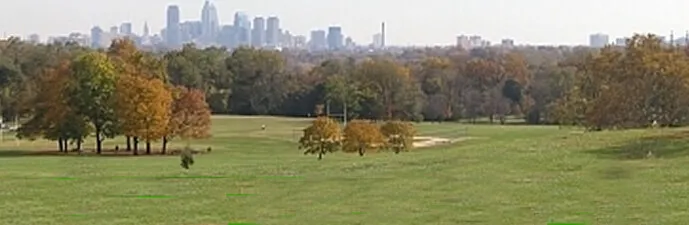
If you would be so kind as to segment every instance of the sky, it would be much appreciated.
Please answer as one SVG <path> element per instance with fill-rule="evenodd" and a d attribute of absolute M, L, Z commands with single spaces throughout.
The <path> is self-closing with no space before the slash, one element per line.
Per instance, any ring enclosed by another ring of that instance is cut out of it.
<path fill-rule="evenodd" d="M 443 45 L 454 44 L 458 35 L 479 35 L 493 42 L 498 42 L 504 38 L 514 39 L 517 44 L 587 44 L 589 35 L 593 33 L 605 33 L 610 35 L 612 40 L 617 37 L 629 36 L 634 33 L 653 33 L 668 37 L 672 30 L 676 36 L 684 36 L 685 31 L 689 29 L 689 1 L 684 0 L 461 0 L 211 0 L 216 6 L 221 24 L 232 24 L 234 12 L 241 11 L 251 16 L 278 16 L 282 27 L 294 34 L 307 36 L 311 30 L 324 29 L 331 25 L 341 25 L 345 35 L 353 38 L 355 42 L 364 44 L 371 43 L 373 34 L 379 32 L 381 22 L 385 21 L 387 29 L 387 43 L 393 45 Z M 152 33 L 157 33 L 164 27 L 167 6 L 173 4 L 180 6 L 182 20 L 199 20 L 204 0 L 0 0 L 3 9 L 0 15 L 0 36 L 17 35 L 23 37 L 36 33 L 45 41 L 48 36 L 65 35 L 71 32 L 88 33 L 91 27 L 97 25 L 106 30 L 123 22 L 132 22 L 135 33 L 142 33 L 144 21 L 148 23 Z"/>

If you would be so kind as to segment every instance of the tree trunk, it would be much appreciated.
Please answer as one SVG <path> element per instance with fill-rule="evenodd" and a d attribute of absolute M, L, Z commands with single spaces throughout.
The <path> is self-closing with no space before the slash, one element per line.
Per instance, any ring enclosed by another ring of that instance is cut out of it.
<path fill-rule="evenodd" d="M 82 144 L 83 140 L 82 139 L 78 139 L 77 142 L 77 151 L 81 153 L 82 149 Z M 99 153 L 100 155 L 100 152 Z"/>
<path fill-rule="evenodd" d="M 161 154 L 164 155 L 166 154 L 167 145 L 168 143 L 168 139 L 165 135 L 165 137 L 163 137 L 162 145 Z"/>
<path fill-rule="evenodd" d="M 102 146 L 102 140 L 101 136 L 102 136 L 100 129 L 96 129 L 96 139 L 97 143 L 96 148 L 97 154 L 101 154 Z"/>
<path fill-rule="evenodd" d="M 358 151 L 360 156 L 363 156 L 364 154 L 363 148 L 360 147 Z"/>
<path fill-rule="evenodd" d="M 134 137 L 133 140 L 134 143 L 132 144 L 134 145 L 133 148 L 133 155 L 138 155 L 138 144 L 139 142 L 138 137 Z"/>
<path fill-rule="evenodd" d="M 64 148 L 62 147 L 64 147 L 62 143 L 63 143 L 63 139 L 61 138 L 59 138 L 58 141 L 59 148 L 59 152 L 63 152 Z"/>
<path fill-rule="evenodd" d="M 127 152 L 131 151 L 131 136 L 126 136 L 126 143 L 127 145 L 126 150 Z"/>
<path fill-rule="evenodd" d="M 146 154 L 149 155 L 150 155 L 151 151 L 151 145 L 150 141 L 147 140 L 146 143 Z"/>
<path fill-rule="evenodd" d="M 322 153 L 319 153 L 318 156 L 318 160 L 321 160 L 322 158 Z"/>
<path fill-rule="evenodd" d="M 492 114 L 489 115 L 489 120 L 490 124 L 493 124 L 494 122 L 494 115 Z"/>

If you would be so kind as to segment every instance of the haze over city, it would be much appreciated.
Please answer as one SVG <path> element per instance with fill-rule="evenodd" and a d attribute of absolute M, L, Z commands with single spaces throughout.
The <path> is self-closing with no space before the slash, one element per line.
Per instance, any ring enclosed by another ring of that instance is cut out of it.
<path fill-rule="evenodd" d="M 666 36 L 673 30 L 681 36 L 689 27 L 689 15 L 680 11 L 689 8 L 689 1 L 667 0 L 645 1 L 637 0 L 611 0 L 607 1 L 585 0 L 565 0 L 561 1 L 543 0 L 521 0 L 517 1 L 499 0 L 430 0 L 426 1 L 392 0 L 365 1 L 361 0 L 340 1 L 328 0 L 294 0 L 288 2 L 276 0 L 244 1 L 212 0 L 217 8 L 220 24 L 231 24 L 236 11 L 246 12 L 250 16 L 278 16 L 282 27 L 290 30 L 293 34 L 306 35 L 313 29 L 325 29 L 332 24 L 341 26 L 344 34 L 361 43 L 370 42 L 371 36 L 380 30 L 380 23 L 384 21 L 387 25 L 387 43 L 391 45 L 453 45 L 457 35 L 480 35 L 486 39 L 496 42 L 503 38 L 509 38 L 520 44 L 587 44 L 589 34 L 602 32 L 614 37 L 628 36 L 636 32 L 648 32 Z M 131 21 L 135 32 L 140 33 L 146 21 L 154 34 L 165 27 L 167 5 L 179 5 L 182 20 L 199 19 L 204 0 L 141 0 L 99 1 L 74 0 L 46 1 L 42 0 L 6 1 L 2 3 L 7 10 L 0 15 L 0 34 L 4 36 L 15 35 L 24 37 L 30 34 L 39 34 L 44 40 L 49 36 L 75 32 L 88 33 L 90 28 L 97 25 L 105 28 Z"/>

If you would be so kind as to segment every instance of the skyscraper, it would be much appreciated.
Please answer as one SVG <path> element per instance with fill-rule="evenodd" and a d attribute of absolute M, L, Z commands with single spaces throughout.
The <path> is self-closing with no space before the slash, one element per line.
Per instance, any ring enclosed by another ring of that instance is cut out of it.
<path fill-rule="evenodd" d="M 253 24 L 252 39 L 252 46 L 258 47 L 262 47 L 265 46 L 266 42 L 266 23 L 264 18 L 260 17 L 255 17 L 254 20 Z"/>
<path fill-rule="evenodd" d="M 117 27 L 119 26 L 114 26 L 110 27 L 110 35 L 114 36 L 118 35 L 119 28 Z"/>
<path fill-rule="evenodd" d="M 101 42 L 103 30 L 100 27 L 96 26 L 91 29 L 91 47 L 94 48 L 100 48 L 101 46 Z"/>
<path fill-rule="evenodd" d="M 239 12 L 235 13 L 234 21 L 234 25 L 236 38 L 236 42 L 235 42 L 237 46 L 247 46 L 251 44 L 251 22 L 249 19 L 248 15 L 242 12 Z"/>
<path fill-rule="evenodd" d="M 376 33 L 378 34 L 374 34 L 372 38 L 372 47 L 377 49 L 378 48 L 382 48 L 383 46 L 383 42 L 382 33 Z"/>
<path fill-rule="evenodd" d="M 125 36 L 133 35 L 132 34 L 132 24 L 130 23 L 122 23 L 120 26 L 120 33 Z"/>
<path fill-rule="evenodd" d="M 202 15 L 201 21 L 202 25 L 202 35 L 204 43 L 212 44 L 216 42 L 217 40 L 219 29 L 219 23 L 217 11 L 214 5 L 207 0 L 204 4 L 201 15 Z"/>
<path fill-rule="evenodd" d="M 599 33 L 595 34 L 593 34 L 589 36 L 589 43 L 591 47 L 596 48 L 600 48 L 605 47 L 608 43 L 609 45 L 609 36 L 605 34 Z"/>
<path fill-rule="evenodd" d="M 381 27 L 381 38 L 380 36 L 381 42 L 380 46 L 384 48 L 386 45 L 386 31 L 385 22 L 382 22 Z"/>
<path fill-rule="evenodd" d="M 168 45 L 168 46 L 176 48 L 181 46 L 180 33 L 180 12 L 179 7 L 175 5 L 170 5 L 172 6 L 168 6 L 167 14 L 166 35 L 165 39 Z"/>
<path fill-rule="evenodd" d="M 147 22 L 145 22 L 143 30 L 143 35 L 144 37 L 148 37 L 150 34 L 150 32 Z"/>
<path fill-rule="evenodd" d="M 266 30 L 266 45 L 270 47 L 279 47 L 280 41 L 281 32 L 280 29 L 279 20 L 278 18 L 273 16 L 274 17 L 270 17 L 267 19 Z"/>
<path fill-rule="evenodd" d="M 315 30 L 311 32 L 309 43 L 309 46 L 310 50 L 314 51 L 318 51 L 323 50 L 327 48 L 327 44 L 326 33 L 324 30 Z"/>
<path fill-rule="evenodd" d="M 331 50 L 341 50 L 343 47 L 343 36 L 341 27 L 337 26 L 332 26 L 328 28 L 327 40 L 328 38 L 328 48 Z"/>

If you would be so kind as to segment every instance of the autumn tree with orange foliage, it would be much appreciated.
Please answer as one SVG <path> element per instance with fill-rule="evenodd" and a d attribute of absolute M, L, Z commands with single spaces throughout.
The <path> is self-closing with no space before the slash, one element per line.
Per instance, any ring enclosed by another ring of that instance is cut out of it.
<path fill-rule="evenodd" d="M 40 136 L 46 139 L 57 141 L 60 152 L 68 152 L 69 141 L 77 144 L 77 150 L 81 150 L 81 145 L 83 141 L 91 132 L 90 127 L 84 117 L 77 114 L 67 103 L 67 96 L 64 89 L 71 80 L 70 61 L 62 61 L 57 67 L 49 69 L 37 79 L 36 84 L 39 91 L 30 102 L 33 106 L 34 115 L 20 127 L 17 133 L 17 137 L 21 139 L 26 138 L 32 140 Z"/>
<path fill-rule="evenodd" d="M 188 89 L 185 87 L 174 87 L 173 92 L 174 100 L 171 106 L 171 114 L 166 133 L 163 137 L 162 153 L 165 154 L 168 142 L 177 136 L 184 140 L 193 139 L 200 139 L 210 137 L 211 113 L 209 106 L 206 101 L 205 95 L 202 91 L 195 89 Z"/>
<path fill-rule="evenodd" d="M 310 154 L 317 154 L 320 161 L 323 155 L 334 152 L 338 150 L 342 139 L 342 135 L 340 127 L 338 123 L 332 119 L 327 117 L 319 117 L 314 120 L 310 126 L 303 130 L 303 135 L 299 141 L 299 149 L 303 149 L 305 155 Z"/>
<path fill-rule="evenodd" d="M 349 153 L 358 152 L 360 156 L 363 156 L 365 152 L 382 148 L 385 146 L 385 139 L 379 126 L 371 121 L 357 120 L 349 121 L 344 130 L 344 140 L 342 146 L 342 150 Z"/>
<path fill-rule="evenodd" d="M 168 124 L 170 120 L 170 110 L 172 102 L 172 97 L 170 92 L 162 81 L 158 79 L 148 79 L 138 76 L 123 75 L 119 77 L 117 81 L 116 104 L 116 113 L 120 124 L 120 128 L 125 135 L 135 137 L 134 144 L 134 155 L 138 155 L 138 141 L 146 141 L 146 155 L 151 153 L 150 142 L 161 139 L 167 134 Z"/>
<path fill-rule="evenodd" d="M 407 122 L 397 121 L 389 121 L 380 128 L 387 141 L 387 147 L 390 148 L 397 154 L 402 151 L 407 151 L 413 148 L 414 136 L 416 135 L 416 131 L 414 127 L 411 123 Z"/>
<path fill-rule="evenodd" d="M 107 51 L 107 56 L 113 63 L 119 76 L 137 76 L 149 79 L 159 79 L 164 81 L 167 80 L 167 75 L 165 70 L 165 66 L 162 60 L 152 56 L 151 53 L 140 51 L 132 40 L 126 38 L 113 40 Z M 131 136 L 126 135 L 127 145 L 126 151 L 131 151 Z M 133 141 L 138 143 L 138 139 Z"/>

